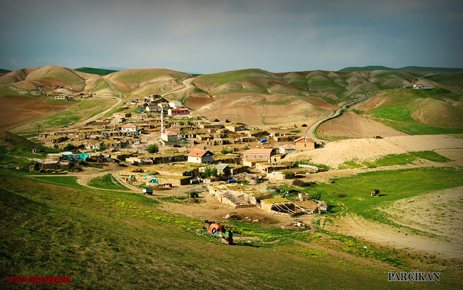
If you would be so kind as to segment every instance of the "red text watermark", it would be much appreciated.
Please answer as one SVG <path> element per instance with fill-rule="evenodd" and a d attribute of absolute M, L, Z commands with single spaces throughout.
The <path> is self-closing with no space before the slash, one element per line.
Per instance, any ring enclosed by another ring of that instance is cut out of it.
<path fill-rule="evenodd" d="M 10 276 L 8 279 L 8 283 L 19 283 L 40 284 L 71 284 L 71 280 L 70 282 L 71 277 L 69 276 L 32 276 L 28 277 L 20 276 Z"/>

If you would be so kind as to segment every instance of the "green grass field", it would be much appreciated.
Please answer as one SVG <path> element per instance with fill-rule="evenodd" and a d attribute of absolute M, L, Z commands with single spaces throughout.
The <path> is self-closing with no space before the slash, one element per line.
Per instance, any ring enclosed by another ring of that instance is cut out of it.
<path fill-rule="evenodd" d="M 94 89 L 92 89 L 92 92 L 97 92 L 99 91 L 110 87 L 109 83 L 106 80 L 102 79 L 100 80 L 99 80 L 97 85 L 96 85 Z"/>
<path fill-rule="evenodd" d="M 199 221 L 158 211 L 159 203 L 140 195 L 113 193 L 105 191 L 87 190 L 48 184 L 27 179 L 2 175 L 3 182 L 0 186 L 0 237 L 3 246 L 0 250 L 0 270 L 2 274 L 0 284 L 3 289 L 11 288 L 5 276 L 71 276 L 72 288 L 122 288 L 139 289 L 148 287 L 165 288 L 214 289 L 218 287 L 228 289 L 251 289 L 297 288 L 304 289 L 311 283 L 323 284 L 325 288 L 339 288 L 354 284 L 359 289 L 369 289 L 373 285 L 380 289 L 388 289 L 386 270 L 368 264 L 363 265 L 312 249 L 306 245 L 289 241 L 294 240 L 309 241 L 309 235 L 280 229 L 268 229 L 250 224 L 234 222 L 236 235 L 255 235 L 267 240 L 288 239 L 284 244 L 269 244 L 243 241 L 233 246 L 224 246 L 209 235 L 198 232 L 203 223 Z M 369 281 L 369 285 L 362 286 L 362 281 Z"/>
<path fill-rule="evenodd" d="M 424 125 L 406 124 L 400 124 L 401 131 L 414 135 L 429 135 L 450 134 L 463 134 L 463 128 L 453 127 L 437 127 Z"/>
<path fill-rule="evenodd" d="M 433 151 L 415 151 L 402 154 L 390 154 L 373 161 L 361 161 L 355 160 L 347 161 L 340 165 L 338 169 L 359 168 L 364 167 L 373 168 L 385 166 L 402 165 L 406 165 L 412 163 L 419 158 L 424 159 L 435 162 L 447 162 L 451 161 L 451 160 Z"/>
<path fill-rule="evenodd" d="M 370 111 L 369 112 L 369 113 L 374 114 L 380 117 L 387 119 L 404 122 L 409 122 L 416 123 L 416 121 L 409 115 L 409 111 L 407 107 L 405 106 L 396 106 L 398 107 L 382 108 L 374 109 Z"/>
<path fill-rule="evenodd" d="M 236 289 L 307 289 L 308 285 L 321 285 L 328 289 L 352 288 L 367 289 L 414 288 L 410 283 L 391 284 L 387 282 L 387 272 L 393 267 L 407 271 L 415 271 L 410 263 L 417 259 L 416 255 L 409 256 L 394 249 L 381 247 L 350 237 L 332 234 L 323 230 L 312 232 L 266 227 L 246 222 L 226 221 L 226 226 L 234 229 L 237 244 L 233 246 L 222 245 L 213 237 L 201 232 L 202 221 L 162 211 L 162 204 L 141 194 L 81 188 L 71 176 L 27 178 L 10 171 L 0 170 L 0 201 L 0 271 L 2 275 L 0 282 L 2 289 L 12 289 L 5 276 L 71 276 L 72 287 L 99 289 L 122 288 L 139 289 L 143 288 Z M 323 198 L 331 204 L 343 203 L 348 207 L 334 207 L 334 213 L 354 212 L 371 219 L 381 219 L 372 208 L 385 202 L 420 194 L 426 191 L 461 185 L 463 181 L 461 172 L 434 169 L 369 173 L 338 180 L 333 184 L 319 184 L 309 189 L 323 192 Z M 443 290 L 462 286 L 457 276 L 448 276 L 438 284 Z M 368 195 L 370 188 L 380 188 L 385 197 L 367 199 L 361 205 L 356 198 Z M 419 270 L 432 269 L 444 265 L 437 259 L 429 259 L 430 266 L 421 265 Z M 346 198 L 340 199 L 331 193 L 335 192 L 348 194 Z M 380 261 L 390 265 L 384 267 L 365 261 Z M 435 288 L 436 283 L 420 284 L 424 288 Z M 327 240 L 318 233 L 330 236 Z M 336 250 L 345 254 L 337 256 Z M 335 239 L 340 244 L 332 244 Z"/>
<path fill-rule="evenodd" d="M 111 175 L 113 174 L 106 174 L 106 175 L 99 177 L 93 178 L 87 185 L 91 186 L 104 189 L 129 190 L 124 186 Z"/>
<path fill-rule="evenodd" d="M 117 72 L 117 70 L 102 69 L 98 68 L 84 67 L 79 68 L 73 69 L 76 71 L 93 74 L 96 74 L 102 76 L 107 75 L 114 72 Z"/>
<path fill-rule="evenodd" d="M 314 187 L 309 188 L 310 191 L 317 191 L 323 193 L 322 197 L 334 205 L 334 212 L 343 213 L 354 213 L 362 216 L 368 219 L 385 223 L 389 222 L 374 208 L 384 203 L 444 189 L 456 187 L 463 185 L 463 172 L 451 169 L 433 168 L 429 169 L 398 170 L 396 171 L 383 171 L 364 173 L 348 178 L 336 179 L 334 183 L 325 183 L 319 184 Z M 381 198 L 370 198 L 370 189 L 380 189 Z M 338 194 L 345 194 L 348 196 L 343 198 L 337 197 Z M 359 202 L 359 198 L 365 199 Z"/>

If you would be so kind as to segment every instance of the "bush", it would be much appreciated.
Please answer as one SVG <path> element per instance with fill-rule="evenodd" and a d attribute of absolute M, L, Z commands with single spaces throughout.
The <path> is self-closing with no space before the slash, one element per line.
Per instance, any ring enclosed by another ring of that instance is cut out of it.
<path fill-rule="evenodd" d="M 226 154 L 233 153 L 233 149 L 228 150 L 225 148 L 224 147 L 221 151 L 221 153 L 225 155 Z"/>
<path fill-rule="evenodd" d="M 314 192 L 308 195 L 310 196 L 308 198 L 311 200 L 320 200 L 322 195 L 322 194 L 318 192 Z"/>
<path fill-rule="evenodd" d="M 296 173 L 287 171 L 282 173 L 285 175 L 285 179 L 290 179 L 295 178 L 295 174 Z"/>
<path fill-rule="evenodd" d="M 292 185 L 299 186 L 310 186 L 315 185 L 315 182 L 305 182 L 299 179 L 295 179 L 292 184 Z"/>
<path fill-rule="evenodd" d="M 148 148 L 148 152 L 151 153 L 157 153 L 159 150 L 158 145 L 154 144 L 150 145 Z"/>
<path fill-rule="evenodd" d="M 215 178 L 218 174 L 218 172 L 217 168 L 213 167 L 214 168 L 208 167 L 207 167 L 204 172 L 203 175 L 205 177 L 209 177 L 214 176 Z"/>
<path fill-rule="evenodd" d="M 64 146 L 64 151 L 73 151 L 79 148 L 77 147 L 72 144 L 67 144 L 65 148 Z"/>

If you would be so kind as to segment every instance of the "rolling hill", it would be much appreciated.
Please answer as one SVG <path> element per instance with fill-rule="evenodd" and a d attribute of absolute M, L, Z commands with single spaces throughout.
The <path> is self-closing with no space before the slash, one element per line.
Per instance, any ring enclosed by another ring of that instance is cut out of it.
<path fill-rule="evenodd" d="M 366 71 L 385 70 L 406 70 L 411 71 L 432 72 L 458 72 L 463 71 L 463 68 L 453 68 L 431 67 L 408 66 L 400 68 L 391 68 L 383 66 L 365 66 L 363 67 L 347 67 L 340 70 L 338 71 L 341 72 Z"/>
<path fill-rule="evenodd" d="M 62 67 L 47 66 L 36 68 L 16 70 L 0 76 L 0 95 L 19 96 L 40 96 L 44 92 L 51 95 L 59 93 L 94 93 L 103 98 L 122 98 L 123 101 L 148 95 L 159 94 L 170 100 L 178 100 L 193 110 L 194 116 L 200 115 L 209 118 L 228 119 L 232 121 L 243 121 L 253 125 L 271 125 L 296 122 L 308 118 L 319 119 L 330 114 L 341 106 L 358 99 L 368 97 L 374 97 L 356 107 L 361 110 L 383 109 L 387 106 L 406 106 L 408 111 L 410 104 L 420 98 L 430 98 L 441 101 L 437 107 L 447 112 L 440 115 L 443 122 L 438 121 L 427 112 L 433 107 L 427 101 L 413 106 L 417 110 L 409 112 L 419 124 L 442 126 L 448 123 L 450 127 L 460 126 L 459 115 L 462 108 L 463 82 L 463 72 L 455 72 L 421 71 L 426 68 L 413 67 L 412 69 L 391 69 L 384 67 L 367 67 L 362 70 L 350 71 L 346 69 L 336 72 L 323 70 L 274 73 L 255 68 L 194 76 L 190 74 L 166 69 L 130 69 L 117 71 L 89 68 L 81 68 L 74 70 Z M 407 89 L 417 82 L 434 85 L 435 89 L 427 92 Z"/>

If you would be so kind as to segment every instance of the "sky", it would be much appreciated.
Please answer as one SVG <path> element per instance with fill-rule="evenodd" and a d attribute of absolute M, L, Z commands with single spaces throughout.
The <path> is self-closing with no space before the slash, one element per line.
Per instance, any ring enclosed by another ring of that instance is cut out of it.
<path fill-rule="evenodd" d="M 395 68 L 407 66 L 421 66 L 463 68 L 463 1 L 459 0 L 283 0 L 133 0 L 127 1 L 107 0 L 3 0 L 0 12 L 0 68 L 11 70 L 51 65 L 73 68 L 85 67 L 144 68 L 163 68 L 192 73 L 211 73 L 250 68 L 258 68 L 273 72 L 321 70 L 338 70 L 350 66 L 382 65 Z"/>

